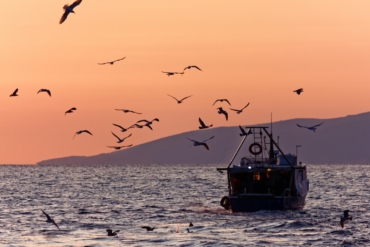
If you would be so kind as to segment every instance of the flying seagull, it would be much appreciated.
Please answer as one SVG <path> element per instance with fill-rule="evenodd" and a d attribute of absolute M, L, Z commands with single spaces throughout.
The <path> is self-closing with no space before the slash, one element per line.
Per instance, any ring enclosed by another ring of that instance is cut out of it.
<path fill-rule="evenodd" d="M 236 109 L 229 108 L 232 109 L 230 110 L 236 111 L 237 114 L 243 113 L 242 112 L 245 108 L 249 106 L 250 103 L 249 103 L 241 109 L 240 110 Z"/>
<path fill-rule="evenodd" d="M 126 137 L 122 139 L 117 136 L 117 135 L 112 132 L 111 133 L 118 139 L 117 143 L 121 143 L 126 139 L 131 136 L 133 135 L 131 134 Z"/>
<path fill-rule="evenodd" d="M 208 150 L 209 150 L 209 148 L 207 144 L 205 142 L 214 138 L 214 136 L 210 137 L 210 138 L 205 140 L 201 142 L 187 138 L 188 140 L 192 141 L 194 146 L 198 146 L 202 145 L 203 146 Z"/>
<path fill-rule="evenodd" d="M 108 64 L 113 65 L 115 62 L 120 61 L 126 58 L 124 57 L 122 58 L 108 62 L 100 63 L 97 64 L 102 65 Z"/>
<path fill-rule="evenodd" d="M 344 222 L 345 224 L 348 220 L 351 221 L 352 221 L 352 216 L 349 216 L 349 210 L 344 210 L 344 216 L 341 216 L 341 218 L 340 222 L 342 229 L 344 226 Z"/>
<path fill-rule="evenodd" d="M 86 133 L 92 135 L 92 133 L 87 130 L 79 130 L 81 131 L 77 131 L 74 136 L 73 138 L 73 140 L 75 136 L 78 135 L 83 134 L 81 133 Z"/>
<path fill-rule="evenodd" d="M 112 123 L 114 124 L 113 125 L 120 128 L 121 130 L 121 132 L 125 132 L 129 129 L 133 127 L 131 126 L 127 128 L 125 128 L 117 124 Z"/>
<path fill-rule="evenodd" d="M 17 91 L 18 93 L 18 88 L 16 89 L 15 90 L 10 96 L 11 97 L 18 96 Z"/>
<path fill-rule="evenodd" d="M 299 125 L 298 123 L 297 126 L 303 128 L 307 128 L 308 130 L 312 130 L 314 133 L 316 131 L 317 127 L 323 124 L 324 122 L 321 123 L 310 127 L 308 127 Z"/>
<path fill-rule="evenodd" d="M 148 231 L 152 231 L 156 228 L 147 226 L 143 226 L 140 228 L 146 229 Z"/>
<path fill-rule="evenodd" d="M 65 10 L 65 11 L 60 20 L 59 24 L 62 24 L 67 18 L 70 12 L 71 13 L 75 13 L 74 10 L 75 7 L 79 5 L 82 1 L 83 0 L 77 0 L 71 5 L 64 5 L 63 9 Z"/>
<path fill-rule="evenodd" d="M 111 229 L 106 229 L 107 235 L 108 236 L 116 236 L 119 231 L 120 233 L 120 230 L 117 230 L 113 232 Z"/>
<path fill-rule="evenodd" d="M 178 104 L 182 103 L 182 101 L 192 96 L 192 95 L 185 97 L 180 100 L 179 100 L 173 96 L 172 96 L 168 94 L 166 94 L 176 100 Z"/>
<path fill-rule="evenodd" d="M 169 76 L 176 75 L 174 74 L 179 74 L 183 75 L 185 73 L 183 72 L 168 72 L 162 71 L 162 73 L 164 73 L 168 75 Z"/>
<path fill-rule="evenodd" d="M 41 92 L 46 92 L 51 98 L 51 94 L 50 90 L 46 89 L 40 89 L 37 93 L 37 94 Z"/>
<path fill-rule="evenodd" d="M 202 71 L 200 68 L 194 65 L 191 65 L 186 67 L 185 66 L 184 71 L 187 69 L 195 68 L 199 70 L 200 71 Z"/>
<path fill-rule="evenodd" d="M 292 91 L 295 92 L 299 95 L 303 92 L 303 88 L 299 88 L 299 89 Z"/>
<path fill-rule="evenodd" d="M 217 99 L 213 104 L 213 106 L 216 102 L 220 101 L 221 102 L 225 101 L 231 106 L 230 102 L 226 99 Z"/>
<path fill-rule="evenodd" d="M 131 143 L 130 145 L 124 146 L 106 146 L 109 148 L 113 148 L 117 150 L 120 150 L 121 148 L 130 147 L 133 145 Z"/>
<path fill-rule="evenodd" d="M 228 114 L 224 109 L 223 111 L 222 107 L 218 107 L 220 108 L 216 108 L 218 109 L 218 113 L 220 114 L 224 114 L 227 121 L 228 119 Z"/>
<path fill-rule="evenodd" d="M 67 113 L 73 113 L 73 111 L 78 110 L 74 107 L 71 108 L 65 112 L 65 116 Z"/>
<path fill-rule="evenodd" d="M 213 126 L 212 124 L 208 126 L 204 124 L 204 123 L 201 118 L 199 118 L 199 122 L 201 126 L 199 126 L 199 129 L 204 129 L 209 128 Z"/>
<path fill-rule="evenodd" d="M 131 110 L 123 109 L 115 109 L 115 110 L 124 112 L 125 113 L 130 113 L 141 114 L 143 113 L 139 113 Z"/>
<path fill-rule="evenodd" d="M 47 218 L 46 222 L 49 223 L 53 223 L 58 229 L 59 231 L 60 229 L 54 220 L 55 219 L 53 219 L 46 213 L 41 209 L 41 210 L 43 213 Z"/>
<path fill-rule="evenodd" d="M 151 126 L 149 125 L 153 124 L 154 120 L 155 121 L 159 122 L 159 120 L 160 119 L 156 118 L 151 121 L 145 120 L 141 120 L 137 121 L 137 123 L 144 122 L 146 123 L 141 127 L 145 126 L 151 129 L 152 130 L 153 130 Z"/>
<path fill-rule="evenodd" d="M 242 133 L 240 133 L 240 136 L 246 136 L 253 133 L 252 132 L 252 131 L 250 127 L 246 132 L 239 124 L 239 127 Z"/>

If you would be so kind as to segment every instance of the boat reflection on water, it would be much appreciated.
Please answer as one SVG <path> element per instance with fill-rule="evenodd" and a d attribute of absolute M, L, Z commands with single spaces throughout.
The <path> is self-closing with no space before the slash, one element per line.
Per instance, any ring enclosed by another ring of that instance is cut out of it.
<path fill-rule="evenodd" d="M 309 181 L 307 178 L 307 173 L 306 166 L 297 163 L 297 156 L 290 154 L 284 154 L 273 138 L 267 131 L 268 127 L 258 126 L 259 127 L 251 126 L 249 131 L 251 134 L 245 136 L 227 168 L 217 168 L 218 171 L 227 171 L 228 185 L 229 195 L 222 198 L 220 203 L 222 207 L 233 212 L 251 212 L 261 210 L 273 210 L 302 209 L 305 205 L 305 201 L 309 188 Z M 231 166 L 231 165 L 247 137 L 253 138 L 253 142 L 249 147 L 249 151 L 250 155 L 242 158 L 240 164 Z M 269 144 L 269 151 L 263 149 Z M 265 140 L 267 135 L 268 141 Z M 266 134 L 265 138 L 262 134 Z"/>

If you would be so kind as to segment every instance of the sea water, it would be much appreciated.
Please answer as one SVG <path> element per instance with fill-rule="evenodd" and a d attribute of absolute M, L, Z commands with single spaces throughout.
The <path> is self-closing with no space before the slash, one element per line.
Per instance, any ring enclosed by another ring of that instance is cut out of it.
<path fill-rule="evenodd" d="M 304 210 L 284 211 L 262 211 L 250 213 L 232 213 L 223 209 L 220 205 L 220 199 L 227 194 L 227 176 L 216 171 L 216 167 L 225 167 L 225 165 L 154 165 L 48 165 L 0 166 L 0 246 L 238 246 L 333 246 L 337 245 L 352 246 L 370 246 L 370 167 L 366 165 L 307 165 L 310 182 L 310 189 Z M 354 219 L 347 223 L 342 230 L 340 223 L 340 217 L 347 208 Z M 47 223 L 41 209 L 50 215 L 60 227 L 60 232 L 53 224 Z M 120 231 L 117 236 L 109 237 L 105 235 L 108 228 Z M 148 232 L 140 226 L 155 227 L 154 231 Z M 189 227 L 191 221 L 195 226 Z"/>

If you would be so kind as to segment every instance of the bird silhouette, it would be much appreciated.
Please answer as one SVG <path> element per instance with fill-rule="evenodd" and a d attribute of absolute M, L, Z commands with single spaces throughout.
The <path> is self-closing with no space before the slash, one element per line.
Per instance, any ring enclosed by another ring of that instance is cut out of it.
<path fill-rule="evenodd" d="M 140 228 L 146 229 L 148 231 L 152 231 L 156 228 L 147 226 L 143 226 Z"/>
<path fill-rule="evenodd" d="M 246 136 L 253 133 L 252 132 L 252 131 L 250 127 L 246 132 L 239 124 L 239 127 L 242 133 L 240 133 L 240 136 Z"/>
<path fill-rule="evenodd" d="M 74 107 L 71 108 L 65 112 L 65 116 L 67 113 L 73 113 L 73 111 L 78 110 Z"/>
<path fill-rule="evenodd" d="M 172 96 L 168 94 L 166 94 L 176 100 L 178 104 L 182 103 L 182 101 L 192 96 L 192 95 L 185 97 L 180 100 L 179 100 L 173 96 Z"/>
<path fill-rule="evenodd" d="M 194 226 L 192 222 L 190 222 L 189 225 L 189 227 L 193 227 Z"/>
<path fill-rule="evenodd" d="M 345 215 L 341 216 L 341 218 L 340 223 L 342 228 L 343 228 L 345 223 L 349 221 L 352 221 L 352 216 L 349 216 L 349 210 L 344 210 L 343 214 Z"/>
<path fill-rule="evenodd" d="M 208 151 L 209 149 L 209 148 L 207 144 L 205 142 L 214 138 L 214 136 L 211 137 L 201 142 L 187 138 L 188 140 L 192 141 L 194 146 L 201 146 L 199 145 L 204 146 Z"/>
<path fill-rule="evenodd" d="M 299 88 L 299 89 L 292 91 L 298 94 L 299 95 L 303 92 L 303 88 Z"/>
<path fill-rule="evenodd" d="M 113 65 L 115 62 L 120 61 L 126 58 L 127 57 L 124 57 L 122 58 L 108 62 L 100 63 L 97 64 L 102 65 L 108 64 Z"/>
<path fill-rule="evenodd" d="M 117 124 L 112 123 L 114 124 L 113 125 L 120 128 L 121 130 L 121 132 L 125 132 L 129 129 L 133 127 L 131 126 L 127 128 L 125 128 Z"/>
<path fill-rule="evenodd" d="M 200 71 L 202 71 L 199 67 L 194 65 L 191 65 L 186 67 L 185 66 L 184 71 L 187 69 L 195 68 L 199 70 Z"/>
<path fill-rule="evenodd" d="M 133 135 L 131 134 L 126 137 L 122 139 L 112 132 L 111 133 L 118 139 L 117 143 L 122 143 L 123 141 L 131 136 Z"/>
<path fill-rule="evenodd" d="M 62 24 L 67 18 L 70 12 L 71 13 L 75 13 L 74 10 L 75 7 L 79 5 L 82 1 L 83 0 L 76 0 L 73 4 L 69 5 L 64 5 L 63 9 L 65 10 L 65 11 L 60 20 L 59 24 Z"/>
<path fill-rule="evenodd" d="M 318 127 L 324 123 L 323 121 L 322 123 L 309 127 L 299 125 L 298 123 L 297 126 L 303 128 L 307 128 L 309 130 L 313 130 L 311 131 L 315 132 L 317 128 Z"/>
<path fill-rule="evenodd" d="M 113 232 L 111 229 L 106 229 L 107 235 L 108 236 L 116 236 L 119 231 L 120 233 L 120 230 L 117 230 Z"/>
<path fill-rule="evenodd" d="M 183 75 L 185 73 L 183 72 L 168 72 L 162 71 L 162 73 L 164 73 L 168 75 L 169 76 L 176 75 L 174 74 L 179 74 Z"/>
<path fill-rule="evenodd" d="M 40 89 L 37 93 L 37 94 L 41 92 L 46 92 L 51 98 L 51 94 L 50 90 L 46 89 Z"/>
<path fill-rule="evenodd" d="M 75 136 L 78 135 L 83 134 L 81 133 L 86 133 L 92 135 L 92 133 L 90 131 L 86 130 L 79 130 L 81 131 L 77 131 L 74 136 L 73 138 L 73 140 Z"/>
<path fill-rule="evenodd" d="M 213 126 L 212 124 L 208 126 L 204 124 L 204 123 L 201 118 L 199 118 L 199 122 L 201 126 L 199 126 L 199 129 L 205 129 L 209 128 Z"/>
<path fill-rule="evenodd" d="M 226 99 L 217 99 L 213 104 L 213 106 L 216 102 L 220 101 L 218 102 L 222 102 L 225 101 L 226 102 L 231 106 L 230 102 Z"/>
<path fill-rule="evenodd" d="M 218 113 L 220 114 L 224 114 L 227 121 L 228 119 L 228 114 L 224 109 L 223 111 L 222 107 L 218 107 L 220 108 L 216 108 L 218 109 Z"/>
<path fill-rule="evenodd" d="M 18 96 L 17 91 L 18 93 L 18 88 L 14 90 L 14 92 L 9 96 L 12 97 Z"/>
<path fill-rule="evenodd" d="M 130 147 L 134 145 L 132 144 L 125 146 L 106 146 L 109 148 L 113 148 L 117 150 L 120 150 L 121 148 Z"/>
<path fill-rule="evenodd" d="M 145 122 L 146 123 L 142 126 L 145 126 L 152 130 L 153 130 L 151 126 L 155 120 L 156 121 L 159 122 L 159 119 L 158 118 L 154 118 L 152 121 L 144 120 L 146 119 L 137 121 L 137 123 Z"/>
<path fill-rule="evenodd" d="M 46 222 L 49 223 L 53 223 L 58 229 L 59 231 L 60 229 L 54 220 L 55 219 L 53 219 L 45 212 L 41 209 L 41 210 L 43 213 L 47 218 Z"/>
<path fill-rule="evenodd" d="M 130 113 L 141 114 L 143 113 L 139 113 L 131 110 L 125 109 L 115 109 L 115 110 L 124 112 L 125 113 Z"/>
<path fill-rule="evenodd" d="M 241 109 L 240 110 L 236 109 L 229 108 L 232 109 L 230 110 L 236 111 L 237 114 L 243 113 L 242 112 L 245 108 L 249 106 L 250 103 L 249 103 Z"/>

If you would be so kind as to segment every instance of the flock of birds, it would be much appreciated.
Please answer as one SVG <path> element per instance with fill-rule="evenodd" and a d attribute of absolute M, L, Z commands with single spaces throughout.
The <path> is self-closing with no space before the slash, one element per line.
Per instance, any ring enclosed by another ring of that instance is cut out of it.
<path fill-rule="evenodd" d="M 55 228 L 56 226 L 58 230 L 61 230 L 53 218 L 51 218 L 49 214 L 48 214 L 43 210 L 41 208 L 42 213 L 46 216 L 47 219 L 46 222 L 55 225 Z M 112 229 L 106 229 L 107 235 L 108 236 L 117 236 L 119 231 L 121 230 L 117 230 L 113 231 Z M 141 226 L 141 228 L 145 229 L 148 231 L 154 231 L 155 227 L 145 226 Z M 178 224 L 175 231 L 171 230 L 172 233 L 179 233 L 180 226 Z M 189 227 L 193 227 L 194 226 L 192 222 L 190 222 L 189 225 Z M 188 227 L 187 229 L 187 233 L 193 233 L 193 231 L 190 231 Z M 347 213 L 348 215 L 348 212 Z"/>

